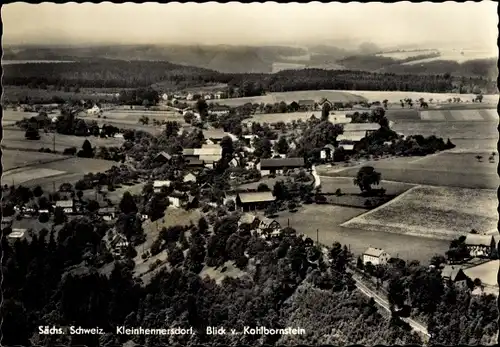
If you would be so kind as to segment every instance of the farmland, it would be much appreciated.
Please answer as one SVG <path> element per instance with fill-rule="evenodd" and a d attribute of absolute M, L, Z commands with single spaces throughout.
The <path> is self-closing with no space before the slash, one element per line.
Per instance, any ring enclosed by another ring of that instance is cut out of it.
<path fill-rule="evenodd" d="M 487 190 L 436 187 L 415 187 L 388 203 L 342 224 L 345 227 L 363 229 L 373 231 L 380 231 L 443 239 L 452 239 L 460 235 L 465 234 L 474 229 L 480 232 L 487 232 L 496 228 L 498 219 L 496 210 L 498 203 L 495 190 Z"/>
<path fill-rule="evenodd" d="M 443 152 L 431 156 L 416 158 L 396 158 L 388 160 L 372 161 L 365 163 L 365 165 L 371 165 L 382 174 L 382 178 L 391 181 L 438 186 L 485 189 L 497 189 L 499 184 L 499 178 L 496 172 L 497 162 L 490 163 L 487 159 L 491 152 L 483 152 L 483 160 L 479 161 L 475 158 L 479 153 L 463 152 Z M 322 169 L 320 175 L 339 177 L 355 177 L 358 171 L 359 167 L 352 167 L 338 170 Z"/>
<path fill-rule="evenodd" d="M 51 162 L 33 165 L 17 170 L 13 170 L 6 174 L 4 173 L 3 179 L 7 182 L 15 182 L 15 184 L 22 184 L 26 186 L 34 186 L 39 185 L 45 189 L 52 189 L 54 184 L 56 188 L 63 183 L 69 182 L 73 184 L 84 176 L 84 174 L 92 172 L 92 173 L 103 172 L 109 169 L 118 163 L 103 160 L 83 158 L 70 157 L 56 162 Z"/>
<path fill-rule="evenodd" d="M 277 219 L 283 227 L 288 225 L 303 234 L 316 241 L 317 235 L 320 242 L 326 245 L 330 245 L 336 241 L 349 246 L 354 255 L 361 255 L 369 245 L 385 249 L 390 253 L 403 259 L 413 259 L 418 260 L 425 265 L 434 254 L 443 253 L 448 249 L 448 241 L 389 233 L 381 235 L 380 228 L 374 231 L 358 228 L 344 227 L 340 225 L 348 220 L 364 213 L 366 209 L 326 205 L 305 205 L 296 213 L 287 212 L 281 213 Z"/>

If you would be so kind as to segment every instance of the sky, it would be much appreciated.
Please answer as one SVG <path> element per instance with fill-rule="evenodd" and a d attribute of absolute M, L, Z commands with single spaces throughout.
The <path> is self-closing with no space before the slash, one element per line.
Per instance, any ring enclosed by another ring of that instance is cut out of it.
<path fill-rule="evenodd" d="M 49 3 L 31 4 L 19 2 L 2 6 L 3 44 L 166 44 L 170 43 L 250 45 L 267 44 L 293 44 L 298 45 L 328 43 L 339 40 L 351 43 L 372 42 L 384 47 L 403 44 L 423 45 L 430 43 L 441 45 L 449 44 L 455 48 L 469 48 L 477 46 L 496 50 L 496 41 L 498 36 L 496 3 L 492 1 L 476 2 L 417 3 L 402 2 L 394 3 L 336 3 L 280 4 L 272 2 L 245 4 L 234 2 L 223 4 L 212 2 L 202 4 L 194 3 L 181 4 L 177 3 L 115 4 L 108 2 L 96 4 L 53 4 Z"/>

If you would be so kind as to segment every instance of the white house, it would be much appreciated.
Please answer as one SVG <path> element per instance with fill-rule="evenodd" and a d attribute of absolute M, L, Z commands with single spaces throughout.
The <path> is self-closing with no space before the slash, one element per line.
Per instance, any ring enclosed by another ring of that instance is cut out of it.
<path fill-rule="evenodd" d="M 163 187 L 170 187 L 171 183 L 171 181 L 166 180 L 162 181 L 158 180 L 153 182 L 153 188 L 155 193 L 159 193 Z"/>
<path fill-rule="evenodd" d="M 378 265 L 387 264 L 388 260 L 392 257 L 389 254 L 382 249 L 371 247 L 370 247 L 363 253 L 362 258 L 364 264 L 365 264 L 369 262 L 373 265 Z"/>
<path fill-rule="evenodd" d="M 191 101 L 194 99 L 194 95 L 191 93 L 190 93 L 186 96 L 186 100 Z"/>
<path fill-rule="evenodd" d="M 167 101 L 169 98 L 168 94 L 166 93 L 165 92 L 162 96 L 162 99 L 165 101 Z"/>
<path fill-rule="evenodd" d="M 333 158 L 333 156 L 335 149 L 333 145 L 329 144 L 328 144 L 324 146 L 320 153 L 320 158 L 325 160 Z"/>
<path fill-rule="evenodd" d="M 216 100 L 217 99 L 222 99 L 224 95 L 224 92 L 220 91 L 214 94 Z"/>
<path fill-rule="evenodd" d="M 183 179 L 183 182 L 191 182 L 195 183 L 197 180 L 196 176 L 192 173 L 189 173 L 185 175 Z"/>
<path fill-rule="evenodd" d="M 90 115 L 96 115 L 101 113 L 101 109 L 96 105 L 95 104 L 92 108 L 88 109 L 87 110 L 87 114 Z"/>
<path fill-rule="evenodd" d="M 180 199 L 179 197 L 169 196 L 168 199 L 170 203 L 170 206 L 177 208 L 180 208 L 181 204 Z"/>
<path fill-rule="evenodd" d="M 203 98 L 206 100 L 210 100 L 213 99 L 213 95 L 211 94 L 205 94 Z"/>

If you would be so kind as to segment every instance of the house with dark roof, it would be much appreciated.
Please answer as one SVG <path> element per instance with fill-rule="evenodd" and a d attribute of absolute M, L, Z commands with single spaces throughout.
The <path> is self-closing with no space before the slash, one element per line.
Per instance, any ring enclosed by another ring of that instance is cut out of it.
<path fill-rule="evenodd" d="M 237 207 L 244 211 L 248 211 L 262 209 L 266 208 L 268 205 L 276 200 L 270 191 L 265 192 L 250 192 L 238 193 L 236 199 L 236 203 Z"/>
<path fill-rule="evenodd" d="M 466 247 L 472 257 L 484 257 L 489 258 L 496 247 L 495 237 L 492 235 L 468 234 L 466 237 L 465 242 Z"/>
<path fill-rule="evenodd" d="M 170 162 L 170 161 L 172 158 L 172 156 L 164 151 L 163 151 L 159 153 L 158 153 L 153 160 L 155 163 L 159 163 L 164 164 Z"/>
<path fill-rule="evenodd" d="M 324 160 L 331 160 L 333 157 L 335 151 L 335 147 L 331 144 L 326 144 L 320 152 L 320 158 Z"/>
<path fill-rule="evenodd" d="M 56 201 L 55 207 L 57 208 L 58 207 L 62 208 L 65 213 L 67 214 L 71 214 L 75 212 L 75 208 L 73 200 L 58 200 L 60 201 Z"/>
<path fill-rule="evenodd" d="M 280 235 L 281 227 L 278 221 L 265 217 L 264 217 L 260 219 L 260 222 L 258 230 L 259 234 L 263 236 L 264 237 L 273 237 L 278 236 Z"/>
<path fill-rule="evenodd" d="M 265 159 L 261 159 L 257 166 L 257 169 L 260 170 L 262 176 L 273 174 L 282 174 L 286 170 L 291 170 L 303 168 L 305 167 L 305 163 L 304 158 L 298 157 L 293 158 L 281 158 Z"/>
<path fill-rule="evenodd" d="M 369 247 L 368 249 L 363 252 L 362 257 L 363 263 L 365 264 L 369 262 L 373 265 L 379 265 L 387 264 L 387 263 L 391 257 L 387 252 L 382 249 L 377 248 L 373 247 Z"/>
<path fill-rule="evenodd" d="M 211 168 L 213 168 L 216 163 L 222 159 L 222 147 L 217 144 L 206 144 L 199 148 L 187 148 L 183 149 L 183 158 L 188 162 L 188 167 L 197 166 L 201 163 L 196 161 L 199 161 L 203 164 L 201 165 Z"/>

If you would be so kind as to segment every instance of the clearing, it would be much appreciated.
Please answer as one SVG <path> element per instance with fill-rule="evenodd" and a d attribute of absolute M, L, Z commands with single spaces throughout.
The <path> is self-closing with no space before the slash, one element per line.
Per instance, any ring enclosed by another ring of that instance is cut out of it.
<path fill-rule="evenodd" d="M 495 191 L 491 190 L 436 187 L 416 187 L 411 189 L 384 205 L 355 218 L 343 224 L 344 227 L 364 229 L 374 231 L 382 230 L 387 232 L 450 240 L 466 233 L 473 229 L 479 232 L 487 232 L 495 228 L 498 222 L 497 208 L 498 202 Z"/>

